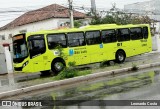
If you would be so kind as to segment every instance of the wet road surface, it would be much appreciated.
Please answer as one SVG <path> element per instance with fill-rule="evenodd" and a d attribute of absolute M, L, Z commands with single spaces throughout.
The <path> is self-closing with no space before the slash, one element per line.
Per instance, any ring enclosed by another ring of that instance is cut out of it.
<path fill-rule="evenodd" d="M 57 89 L 50 89 L 43 91 L 38 92 L 21 96 L 18 96 L 10 98 L 10 100 L 43 100 L 44 103 L 45 101 L 45 107 L 29 107 L 29 109 L 92 109 L 90 108 L 97 109 L 119 109 L 117 108 L 124 109 L 138 109 L 136 108 L 143 109 L 157 109 L 160 107 L 156 107 L 148 106 L 150 107 L 142 106 L 141 107 L 135 106 L 120 106 L 122 107 L 114 106 L 94 106 L 93 102 L 92 101 L 89 105 L 88 102 L 90 100 L 159 100 L 160 98 L 160 68 L 156 68 L 148 70 L 138 71 L 134 73 L 130 72 L 129 74 L 118 75 L 112 76 L 98 80 L 93 81 L 86 84 L 73 85 L 69 87 L 65 87 Z M 70 100 L 75 101 L 77 102 L 72 105 L 74 106 L 47 106 L 52 104 L 56 100 L 60 100 L 60 102 L 64 102 L 64 100 Z M 27 107 L 12 107 L 12 109 L 24 109 Z M 85 101 L 78 101 L 80 100 L 87 100 Z"/>
<path fill-rule="evenodd" d="M 44 83 L 53 81 L 53 77 L 51 76 L 44 77 L 40 77 L 40 73 L 27 74 L 23 73 L 16 73 L 12 75 L 1 75 L 0 78 L 0 92 L 2 92 L 16 89 L 26 87 L 35 85 Z M 82 70 L 86 68 L 88 68 L 94 72 L 91 73 L 95 73 L 105 71 L 116 69 L 119 69 L 127 67 L 131 67 L 133 64 L 138 65 L 146 64 L 154 62 L 160 62 L 160 53 L 148 53 L 150 54 L 145 54 L 132 57 L 126 59 L 126 61 L 122 64 L 116 64 L 108 67 L 100 68 L 99 69 L 99 64 L 88 65 L 90 66 L 88 67 L 83 67 L 79 69 Z"/>

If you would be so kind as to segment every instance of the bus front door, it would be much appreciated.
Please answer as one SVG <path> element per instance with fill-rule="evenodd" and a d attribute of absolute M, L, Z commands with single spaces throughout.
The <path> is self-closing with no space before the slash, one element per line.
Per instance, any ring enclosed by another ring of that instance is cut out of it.
<path fill-rule="evenodd" d="M 44 63 L 43 58 L 45 54 L 46 50 L 45 42 L 44 40 L 44 36 L 42 35 L 33 35 L 35 36 L 30 36 L 28 39 L 29 46 L 30 60 L 33 64 L 33 70 L 34 72 L 43 71 L 44 69 Z"/>

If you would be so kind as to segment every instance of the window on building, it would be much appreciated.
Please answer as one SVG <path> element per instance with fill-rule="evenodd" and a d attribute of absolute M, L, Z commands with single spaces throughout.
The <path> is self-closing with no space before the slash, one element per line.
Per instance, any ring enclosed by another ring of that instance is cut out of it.
<path fill-rule="evenodd" d="M 0 35 L 1 40 L 5 40 L 5 35 Z"/>
<path fill-rule="evenodd" d="M 102 39 L 103 43 L 105 43 L 116 42 L 117 40 L 115 30 L 103 30 L 102 33 Z"/>
<path fill-rule="evenodd" d="M 140 28 L 130 28 L 131 39 L 134 40 L 143 39 L 142 30 L 142 28 L 138 27 Z"/>
<path fill-rule="evenodd" d="M 8 39 L 12 39 L 12 34 L 9 34 Z"/>
<path fill-rule="evenodd" d="M 60 46 L 64 48 L 67 47 L 66 39 L 65 34 L 49 34 L 48 36 L 47 34 L 48 44 L 48 48 L 50 49 L 54 49 L 58 46 Z"/>
<path fill-rule="evenodd" d="M 117 29 L 117 37 L 118 41 L 129 41 L 130 39 L 130 34 L 129 29 Z"/>
<path fill-rule="evenodd" d="M 68 42 L 68 46 L 71 47 L 82 46 L 86 45 L 84 37 L 84 33 L 82 32 L 76 32 L 74 33 L 69 33 L 67 34 Z"/>
<path fill-rule="evenodd" d="M 148 27 L 144 27 L 143 30 L 143 35 L 144 39 L 147 39 L 148 37 Z"/>
<path fill-rule="evenodd" d="M 99 44 L 102 42 L 101 39 L 100 35 L 100 31 L 87 31 L 86 34 L 86 41 L 88 45 Z"/>

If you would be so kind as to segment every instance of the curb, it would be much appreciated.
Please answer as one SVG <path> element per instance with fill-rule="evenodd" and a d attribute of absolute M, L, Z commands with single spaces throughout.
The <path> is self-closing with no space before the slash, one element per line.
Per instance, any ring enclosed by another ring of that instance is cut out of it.
<path fill-rule="evenodd" d="M 120 69 L 108 71 L 96 73 L 94 74 L 90 74 L 85 76 L 81 76 L 68 79 L 56 81 L 42 84 L 32 86 L 24 88 L 8 91 L 0 93 L 0 99 L 9 97 L 17 95 L 22 94 L 29 92 L 43 89 L 48 88 L 60 87 L 61 86 L 72 84 L 79 82 L 90 81 L 93 79 L 95 79 L 111 75 L 120 73 L 130 71 L 132 70 L 132 67 L 130 67 L 126 68 Z M 148 64 L 137 66 L 139 70 L 140 69 L 141 69 L 153 67 L 160 66 L 160 62 L 155 63 Z"/>

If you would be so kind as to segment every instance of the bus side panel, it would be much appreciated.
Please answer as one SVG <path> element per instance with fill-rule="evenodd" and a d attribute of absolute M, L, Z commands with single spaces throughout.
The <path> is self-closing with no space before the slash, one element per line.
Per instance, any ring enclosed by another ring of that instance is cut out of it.
<path fill-rule="evenodd" d="M 109 43 L 103 44 L 104 48 L 103 47 L 104 57 L 103 56 L 104 59 L 102 60 L 114 60 L 115 59 L 115 55 L 117 48 L 117 42 L 113 42 L 115 43 Z"/>
<path fill-rule="evenodd" d="M 24 67 L 23 66 L 22 72 L 35 72 L 33 65 L 33 64 L 32 60 L 27 58 L 27 60 L 29 60 L 27 65 Z M 26 62 L 25 60 L 24 62 Z M 29 56 L 29 58 L 30 58 L 30 57 Z"/>
<path fill-rule="evenodd" d="M 81 65 L 90 63 L 90 55 L 89 57 L 88 53 L 89 55 L 87 46 L 80 46 L 76 47 L 69 47 L 68 50 L 68 62 L 75 62 L 76 65 Z"/>
<path fill-rule="evenodd" d="M 99 62 L 103 61 L 107 59 L 107 56 L 105 56 L 104 51 L 104 49 L 103 44 L 98 44 L 94 45 L 88 45 L 87 48 L 87 52 L 89 53 L 87 53 L 90 57 L 91 63 Z"/>

